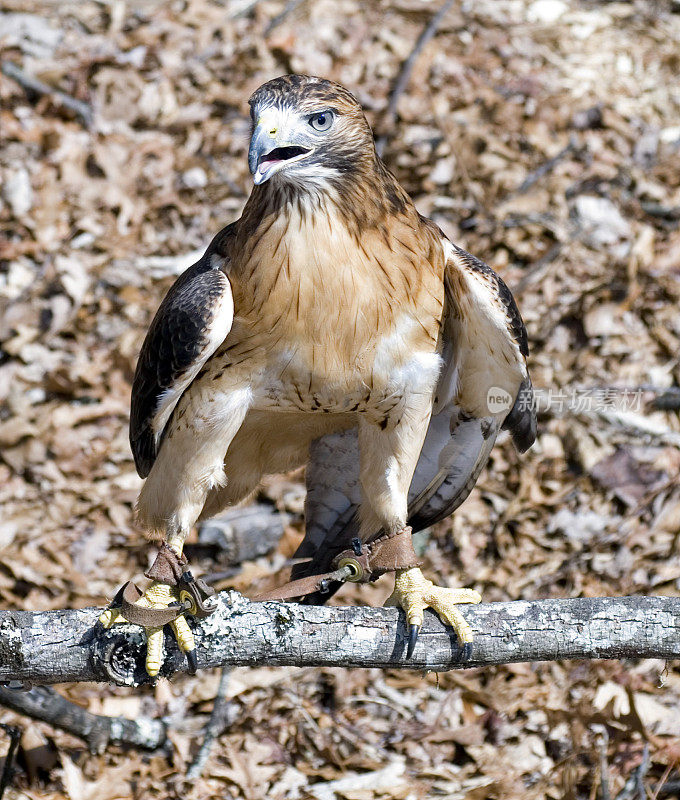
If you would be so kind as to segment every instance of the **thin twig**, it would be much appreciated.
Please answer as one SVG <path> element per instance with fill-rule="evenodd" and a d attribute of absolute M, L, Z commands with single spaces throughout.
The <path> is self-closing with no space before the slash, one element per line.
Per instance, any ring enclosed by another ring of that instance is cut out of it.
<path fill-rule="evenodd" d="M 435 35 L 444 17 L 454 4 L 454 0 L 447 0 L 432 17 L 418 38 L 410 54 L 403 63 L 391 93 L 383 120 L 383 127 L 385 131 L 395 122 L 397 113 L 397 105 L 400 97 L 406 88 L 416 61 L 422 51 L 427 44 Z M 382 157 L 390 135 L 386 132 L 376 139 L 376 152 Z"/>
<path fill-rule="evenodd" d="M 464 607 L 463 612 L 475 635 L 472 657 L 464 663 L 454 632 L 428 613 L 412 658 L 406 659 L 407 636 L 404 613 L 393 608 L 303 606 L 291 603 L 251 602 L 234 591 L 217 594 L 214 614 L 191 622 L 197 642 L 197 664 L 202 669 L 233 665 L 373 667 L 440 671 L 464 667 L 577 658 L 680 658 L 680 598 L 662 597 L 587 598 L 484 604 Z M 102 609 L 92 608 L 73 611 L 0 611 L 0 681 L 20 680 L 43 684 L 77 681 L 95 681 L 134 685 L 150 681 L 144 667 L 146 640 L 140 627 L 123 623 L 105 631 L 94 627 Z M 165 641 L 167 651 L 161 674 L 166 677 L 188 668 L 185 655 L 178 650 L 168 630 Z"/>
<path fill-rule="evenodd" d="M 667 784 L 668 779 L 675 766 L 675 762 L 672 762 L 667 765 L 661 778 L 657 784 L 651 797 L 651 800 L 657 800 L 657 798 L 661 796 L 661 793 L 663 789 Z M 678 782 L 678 790 L 680 793 L 680 782 Z"/>
<path fill-rule="evenodd" d="M 649 744 L 645 743 L 643 751 L 641 763 L 633 771 L 629 776 L 621 790 L 617 795 L 615 800 L 647 800 L 647 795 L 644 786 L 644 781 L 650 764 L 649 757 Z M 656 800 L 654 795 L 651 800 Z"/>
<path fill-rule="evenodd" d="M 535 262 L 529 266 L 515 287 L 515 295 L 521 294 L 527 287 L 542 278 L 547 268 L 560 254 L 564 245 L 558 241 L 540 258 Z"/>
<path fill-rule="evenodd" d="M 3 795 L 11 780 L 14 772 L 13 767 L 15 755 L 21 738 L 21 730 L 16 727 L 9 725 L 0 723 L 0 727 L 7 733 L 10 738 L 10 742 L 7 754 L 5 758 L 2 774 L 0 777 L 0 800 L 2 800 Z"/>
<path fill-rule="evenodd" d="M 264 31 L 264 36 L 267 36 L 286 19 L 286 17 L 296 9 L 305 0 L 289 0 L 282 11 L 271 19 Z"/>
<path fill-rule="evenodd" d="M 596 409 L 594 416 L 604 421 L 608 425 L 622 433 L 633 437 L 651 440 L 658 444 L 676 447 L 680 447 L 680 433 L 659 425 L 655 422 L 639 414 L 619 412 L 614 409 Z"/>
<path fill-rule="evenodd" d="M 536 388 L 536 407 L 539 414 L 549 418 L 581 417 L 603 422 L 612 430 L 623 436 L 654 441 L 654 443 L 674 447 L 680 447 L 680 433 L 669 428 L 663 423 L 645 414 L 643 408 L 637 409 L 638 395 L 644 392 L 651 392 L 655 389 L 644 386 L 630 388 L 624 387 L 604 386 L 606 387 L 563 387 L 553 391 Z M 617 396 L 621 398 L 621 403 L 617 406 L 616 401 Z M 580 402 L 579 397 L 586 401 L 590 398 L 593 402 Z"/>
<path fill-rule="evenodd" d="M 609 786 L 609 768 L 607 756 L 607 752 L 609 741 L 609 737 L 605 726 L 603 726 L 598 744 L 599 748 L 600 785 L 601 791 L 601 800 L 611 800 L 611 796 Z"/>
<path fill-rule="evenodd" d="M 205 728 L 203 742 L 193 762 L 187 771 L 186 778 L 192 781 L 200 776 L 210 755 L 214 742 L 229 724 L 229 708 L 226 696 L 231 669 L 224 666 L 221 670 L 219 684 L 210 718 Z"/>
<path fill-rule="evenodd" d="M 64 698 L 51 688 L 46 686 L 39 686 L 26 691 L 21 691 L 0 687 L 0 704 L 16 712 L 38 720 L 46 722 L 56 728 L 63 730 L 84 740 L 92 753 L 103 753 L 108 744 L 120 744 L 150 750 L 161 749 L 166 743 L 166 726 L 162 721 L 142 717 L 132 720 L 121 717 L 110 717 L 93 714 Z"/>
<path fill-rule="evenodd" d="M 536 169 L 529 173 L 522 183 L 515 192 L 515 194 L 521 194 L 525 193 L 541 178 L 550 172 L 568 155 L 577 150 L 577 143 L 575 137 L 571 137 L 568 145 L 565 147 L 554 156 L 541 163 Z"/>
<path fill-rule="evenodd" d="M 645 741 L 643 752 L 642 760 L 635 772 L 636 786 L 638 796 L 636 800 L 646 800 L 647 794 L 644 785 L 644 780 L 649 767 L 649 744 Z"/>
<path fill-rule="evenodd" d="M 93 119 L 93 111 L 90 105 L 52 87 L 40 80 L 27 74 L 13 62 L 5 61 L 0 68 L 3 74 L 17 82 L 26 92 L 49 97 L 57 104 L 73 112 L 87 129 L 91 126 Z"/>

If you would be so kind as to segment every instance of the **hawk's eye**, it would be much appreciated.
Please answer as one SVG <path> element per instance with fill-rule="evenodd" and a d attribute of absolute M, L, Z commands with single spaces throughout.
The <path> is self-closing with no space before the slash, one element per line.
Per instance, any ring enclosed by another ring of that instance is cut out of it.
<path fill-rule="evenodd" d="M 312 115 L 309 119 L 309 123 L 312 128 L 317 131 L 327 131 L 332 125 L 334 117 L 333 112 L 329 111 L 323 111 Z"/>

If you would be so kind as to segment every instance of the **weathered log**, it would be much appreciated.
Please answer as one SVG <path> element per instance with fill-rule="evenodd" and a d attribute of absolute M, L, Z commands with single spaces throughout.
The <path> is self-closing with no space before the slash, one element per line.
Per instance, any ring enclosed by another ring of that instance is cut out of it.
<path fill-rule="evenodd" d="M 247 506 L 227 509 L 217 517 L 202 522 L 199 527 L 197 545 L 187 545 L 187 554 L 202 547 L 213 547 L 219 552 L 219 563 L 225 565 L 237 565 L 264 555 L 276 548 L 284 532 L 285 525 L 289 523 L 291 516 L 280 512 L 272 505 L 263 503 L 254 503 Z"/>
<path fill-rule="evenodd" d="M 217 595 L 217 609 L 210 617 L 192 623 L 196 637 L 199 669 L 230 665 L 275 665 L 403 668 L 441 671 L 455 668 L 528 661 L 601 658 L 680 658 L 680 598 L 652 597 L 588 598 L 483 604 L 462 609 L 475 634 L 473 658 L 461 664 L 454 633 L 428 612 L 413 658 L 405 661 L 405 622 L 403 612 L 392 608 L 343 607 L 319 607 L 282 603 L 252 603 L 234 591 Z M 145 640 L 141 629 L 126 623 L 105 631 L 94 628 L 100 609 L 45 611 L 0 611 L 0 681 L 28 681 L 39 684 L 79 681 L 100 681 L 131 685 L 149 681 L 144 671 Z M 187 669 L 186 659 L 167 632 L 165 661 L 161 674 L 167 676 Z"/>

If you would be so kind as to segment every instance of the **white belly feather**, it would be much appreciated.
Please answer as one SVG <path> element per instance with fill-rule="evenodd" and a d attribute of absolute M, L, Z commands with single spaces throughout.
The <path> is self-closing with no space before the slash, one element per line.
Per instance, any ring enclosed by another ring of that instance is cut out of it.
<path fill-rule="evenodd" d="M 352 412 L 374 414 L 382 418 L 409 406 L 411 398 L 431 395 L 438 378 L 442 361 L 438 353 L 411 349 L 412 335 L 419 323 L 405 315 L 391 334 L 384 336 L 371 348 L 357 354 L 353 364 L 347 364 L 344 370 L 335 374 L 320 370 L 294 348 L 283 349 L 266 365 L 253 384 L 253 407 L 258 409 L 289 411 L 293 410 L 338 413 Z"/>

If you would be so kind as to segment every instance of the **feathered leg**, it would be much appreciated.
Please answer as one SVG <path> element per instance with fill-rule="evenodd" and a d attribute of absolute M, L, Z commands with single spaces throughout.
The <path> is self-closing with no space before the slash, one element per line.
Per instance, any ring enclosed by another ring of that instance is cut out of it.
<path fill-rule="evenodd" d="M 402 415 L 396 425 L 382 428 L 362 420 L 359 427 L 359 438 L 363 500 L 361 512 L 363 541 L 381 528 L 388 533 L 397 533 L 407 525 L 407 501 L 408 491 L 429 423 L 429 404 L 424 404 Z M 482 597 L 474 590 L 438 587 L 424 577 L 420 568 L 396 569 L 395 588 L 385 604 L 401 606 L 406 613 L 408 629 L 407 659 L 412 656 L 420 629 L 424 620 L 424 609 L 430 607 L 438 614 L 444 623 L 453 626 L 463 649 L 462 658 L 470 658 L 472 635 L 470 627 L 456 606 L 461 603 L 479 603 Z"/>
<path fill-rule="evenodd" d="M 180 572 L 187 567 L 182 555 L 185 540 L 199 516 L 210 491 L 225 484 L 224 459 L 229 446 L 241 426 L 250 404 L 251 394 L 248 388 L 235 387 L 232 391 L 217 395 L 207 402 L 197 390 L 175 413 L 155 463 L 140 493 L 137 510 L 140 523 L 151 530 L 165 527 L 165 543 L 175 556 L 168 556 L 174 575 L 159 575 L 153 566 L 148 575 L 155 579 L 136 604 L 141 609 L 165 610 L 180 602 L 180 592 L 176 584 Z M 141 623 L 147 634 L 146 670 L 151 677 L 158 675 L 163 659 L 163 626 Z M 181 650 L 186 653 L 190 670 L 196 671 L 195 639 L 185 617 L 182 613 L 170 622 Z M 105 628 L 128 620 L 119 608 L 109 608 L 101 615 L 100 622 Z"/>

